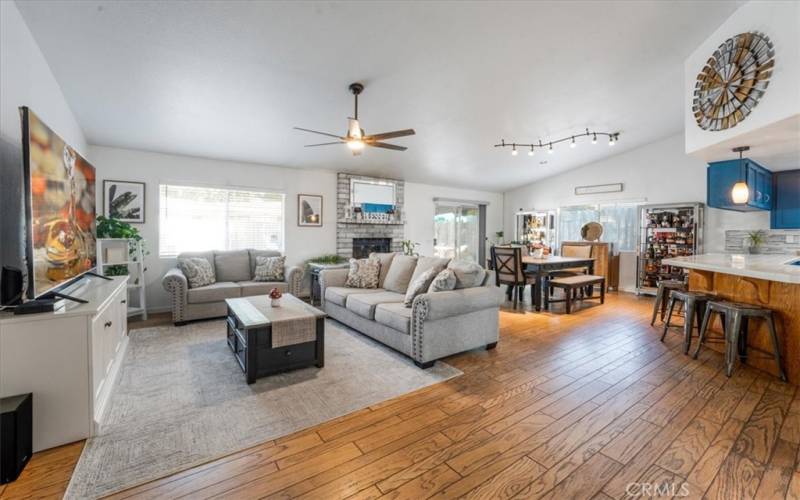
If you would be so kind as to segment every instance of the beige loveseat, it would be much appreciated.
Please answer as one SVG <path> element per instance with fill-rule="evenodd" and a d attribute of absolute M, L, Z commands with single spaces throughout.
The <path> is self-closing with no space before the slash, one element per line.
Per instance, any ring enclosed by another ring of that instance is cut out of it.
<path fill-rule="evenodd" d="M 236 250 L 232 251 L 189 252 L 178 254 L 178 259 L 194 257 L 206 258 L 214 267 L 217 283 L 201 287 L 189 288 L 187 278 L 178 267 L 169 270 L 162 280 L 162 285 L 171 297 L 172 316 L 174 324 L 179 325 L 191 320 L 221 317 L 227 314 L 225 299 L 231 298 L 266 294 L 273 288 L 296 295 L 300 287 L 303 274 L 302 269 L 296 266 L 284 268 L 284 281 L 276 282 L 265 282 L 253 281 L 257 256 L 273 257 L 280 256 L 280 252 L 263 250 Z"/>
<path fill-rule="evenodd" d="M 345 286 L 349 269 L 323 270 L 320 274 L 320 285 L 324 311 L 331 317 L 380 342 L 412 358 L 419 368 L 429 368 L 440 358 L 476 348 L 495 348 L 499 337 L 499 307 L 505 299 L 503 291 L 496 285 L 493 273 L 489 271 L 478 286 L 447 291 L 429 292 L 416 296 L 410 308 L 404 306 L 405 295 L 395 287 L 394 291 L 385 289 L 387 272 L 394 261 L 388 254 L 374 254 L 370 256 L 383 260 L 378 289 L 349 288 Z"/>

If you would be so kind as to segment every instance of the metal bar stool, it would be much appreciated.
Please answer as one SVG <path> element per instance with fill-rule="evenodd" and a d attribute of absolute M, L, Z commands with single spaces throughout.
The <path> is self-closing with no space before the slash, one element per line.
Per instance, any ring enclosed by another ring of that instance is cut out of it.
<path fill-rule="evenodd" d="M 661 310 L 660 318 L 663 322 L 665 316 L 668 300 L 672 290 L 686 290 L 688 285 L 682 280 L 659 280 L 651 321 L 651 326 L 654 325 L 659 309 Z"/>
<path fill-rule="evenodd" d="M 702 326 L 701 322 L 704 317 L 707 303 L 712 300 L 716 299 L 716 296 L 707 293 L 681 290 L 671 290 L 667 312 L 666 321 L 665 319 L 661 341 L 663 342 L 670 326 L 676 302 L 682 303 L 684 312 L 684 322 L 683 326 L 684 334 L 684 354 L 688 354 L 691 345 L 692 333 L 695 322 L 698 330 L 698 336 Z"/>
<path fill-rule="evenodd" d="M 725 353 L 726 375 L 731 376 L 737 355 L 742 362 L 746 362 L 748 347 L 747 343 L 749 322 L 750 317 L 764 319 L 768 327 L 773 349 L 772 353 L 750 347 L 750 349 L 763 353 L 769 359 L 774 359 L 777 365 L 781 380 L 787 381 L 780 353 L 780 349 L 775 324 L 775 318 L 772 310 L 755 305 L 713 300 L 707 303 L 700 331 L 700 336 L 697 348 L 694 354 L 696 359 L 701 346 L 705 341 L 708 325 L 714 312 L 723 315 L 724 333 L 726 345 Z"/>

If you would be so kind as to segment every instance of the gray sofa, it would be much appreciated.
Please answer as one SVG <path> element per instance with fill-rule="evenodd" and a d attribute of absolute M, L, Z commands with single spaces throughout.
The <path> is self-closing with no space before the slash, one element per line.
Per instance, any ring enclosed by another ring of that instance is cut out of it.
<path fill-rule="evenodd" d="M 415 297 L 411 309 L 404 306 L 404 294 L 379 288 L 375 289 L 345 288 L 348 269 L 323 270 L 320 274 L 321 295 L 325 312 L 331 317 L 380 342 L 412 358 L 419 368 L 430 368 L 437 359 L 461 352 L 481 347 L 494 348 L 499 338 L 499 307 L 505 300 L 504 292 L 497 286 L 492 272 L 488 272 L 482 286 L 445 291 L 424 293 Z M 379 286 L 383 287 L 385 273 L 382 269 Z"/>
<path fill-rule="evenodd" d="M 192 257 L 204 257 L 215 267 L 216 283 L 201 287 L 189 288 L 186 276 L 177 267 L 168 271 L 162 280 L 162 287 L 170 293 L 173 323 L 179 325 L 191 320 L 220 317 L 228 314 L 224 299 L 231 298 L 266 294 L 273 288 L 296 295 L 300 289 L 303 273 L 300 267 L 295 266 L 284 268 L 284 282 L 260 282 L 252 280 L 256 265 L 256 257 L 261 256 L 272 257 L 282 255 L 276 251 L 248 250 L 191 252 L 179 254 L 178 259 Z"/>

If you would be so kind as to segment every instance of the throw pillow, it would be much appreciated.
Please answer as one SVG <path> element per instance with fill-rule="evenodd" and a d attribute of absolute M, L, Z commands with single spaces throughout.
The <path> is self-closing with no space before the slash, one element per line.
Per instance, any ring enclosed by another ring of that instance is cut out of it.
<path fill-rule="evenodd" d="M 452 269 L 445 269 L 438 273 L 431 282 L 428 291 L 430 293 L 434 292 L 449 291 L 455 289 L 456 283 L 456 276 Z"/>
<path fill-rule="evenodd" d="M 272 257 L 256 256 L 256 266 L 253 281 L 268 282 L 284 281 L 285 256 Z"/>
<path fill-rule="evenodd" d="M 392 260 L 389 269 L 385 278 L 383 287 L 388 291 L 405 294 L 415 269 L 417 262 L 417 256 L 397 255 Z"/>
<path fill-rule="evenodd" d="M 199 257 L 193 257 L 178 260 L 178 266 L 185 276 L 186 276 L 189 288 L 195 288 L 210 285 L 216 283 L 216 278 L 214 269 L 208 259 Z"/>
<path fill-rule="evenodd" d="M 435 269 L 431 268 L 423 272 L 410 283 L 406 292 L 404 302 L 405 307 L 411 308 L 415 297 L 426 292 L 428 289 L 431 283 L 437 274 Z"/>
<path fill-rule="evenodd" d="M 477 263 L 469 261 L 462 261 L 453 260 L 448 264 L 448 268 L 454 272 L 456 279 L 456 289 L 470 288 L 475 287 L 482 286 L 487 272 Z"/>
<path fill-rule="evenodd" d="M 412 282 L 424 272 L 430 269 L 435 269 L 434 276 L 446 268 L 451 259 L 447 258 L 430 257 L 420 256 L 417 261 L 417 265 L 411 278 Z"/>
<path fill-rule="evenodd" d="M 399 254 L 393 252 L 388 253 L 373 253 L 369 254 L 369 258 L 379 260 L 380 264 L 379 287 L 383 287 L 385 280 L 387 274 L 391 263 L 394 257 Z"/>
<path fill-rule="evenodd" d="M 349 263 L 350 265 L 348 275 L 345 283 L 345 287 L 358 288 L 373 289 L 378 287 L 380 264 L 379 260 L 367 258 L 368 259 L 350 259 Z"/>

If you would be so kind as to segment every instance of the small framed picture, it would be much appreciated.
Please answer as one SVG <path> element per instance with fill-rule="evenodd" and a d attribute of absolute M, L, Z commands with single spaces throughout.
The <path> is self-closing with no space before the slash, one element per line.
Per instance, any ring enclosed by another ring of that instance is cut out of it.
<path fill-rule="evenodd" d="M 311 227 L 321 227 L 323 223 L 322 219 L 323 215 L 322 211 L 323 197 L 319 195 L 298 194 L 298 226 Z"/>
<path fill-rule="evenodd" d="M 130 223 L 145 223 L 145 183 L 109 180 L 104 180 L 103 184 L 104 190 L 104 212 L 107 217 Z"/>

